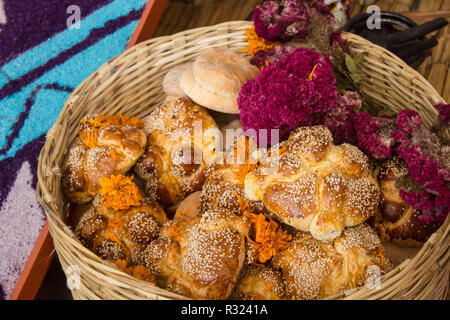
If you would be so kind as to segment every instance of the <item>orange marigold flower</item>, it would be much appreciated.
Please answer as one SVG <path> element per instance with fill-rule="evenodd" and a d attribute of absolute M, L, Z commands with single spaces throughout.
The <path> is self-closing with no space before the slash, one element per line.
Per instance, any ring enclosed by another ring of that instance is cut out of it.
<path fill-rule="evenodd" d="M 118 114 L 114 115 L 100 115 L 96 117 L 92 118 L 85 118 L 81 120 L 82 126 L 83 124 L 80 134 L 80 138 L 88 148 L 93 148 L 96 146 L 98 135 L 98 131 L 106 127 L 111 126 L 123 127 L 124 126 L 132 126 L 136 127 L 140 129 L 144 128 L 144 123 L 137 118 L 122 114 Z"/>
<path fill-rule="evenodd" d="M 264 292 L 268 292 L 272 287 L 274 287 L 273 283 L 269 282 L 268 281 L 265 285 Z"/>
<path fill-rule="evenodd" d="M 252 57 L 260 50 L 267 50 L 272 48 L 278 45 L 282 45 L 278 42 L 272 42 L 258 36 L 255 31 L 255 27 L 253 26 L 250 28 L 246 29 L 246 39 L 248 43 L 248 47 L 243 48 L 241 51 L 247 51 L 247 54 L 251 56 Z"/>
<path fill-rule="evenodd" d="M 234 144 L 233 157 L 231 160 L 234 165 L 239 165 L 240 168 L 238 172 L 236 172 L 237 177 L 240 183 L 243 183 L 248 172 L 252 170 L 256 165 L 257 159 L 251 158 L 249 157 L 253 157 L 253 152 L 257 150 L 257 146 L 254 138 L 252 137 L 241 136 Z"/>
<path fill-rule="evenodd" d="M 156 280 L 153 274 L 151 274 L 150 270 L 144 266 L 140 265 L 136 266 L 129 266 L 128 262 L 127 261 L 123 259 L 119 259 L 114 262 L 117 267 L 124 272 L 140 280 L 146 281 L 149 282 L 155 282 Z"/>
<path fill-rule="evenodd" d="M 175 223 L 170 226 L 170 232 L 169 237 L 173 240 L 179 242 L 181 241 L 181 238 L 178 232 L 178 223 Z"/>
<path fill-rule="evenodd" d="M 287 248 L 292 240 L 292 236 L 282 229 L 277 222 L 270 218 L 266 218 L 263 214 L 254 214 L 247 211 L 242 214 L 250 219 L 253 227 L 253 232 L 252 237 L 247 235 L 247 239 L 253 244 L 255 248 L 256 260 L 262 263 L 264 263 L 276 255 L 279 251 Z"/>
<path fill-rule="evenodd" d="M 136 278 L 147 282 L 155 282 L 156 280 L 154 275 L 152 274 L 151 273 L 149 269 L 144 266 L 140 265 L 132 268 L 131 275 Z"/>
<path fill-rule="evenodd" d="M 112 175 L 109 177 L 104 177 L 100 179 L 100 188 L 99 193 L 102 198 L 105 202 L 106 206 L 115 210 L 120 210 L 127 209 L 133 206 L 137 206 L 141 204 L 142 197 L 138 188 L 132 181 L 133 177 L 128 177 L 120 174 L 118 175 Z"/>
<path fill-rule="evenodd" d="M 115 265 L 121 270 L 125 272 L 127 272 L 127 270 L 128 262 L 124 259 L 119 259 L 115 261 Z"/>

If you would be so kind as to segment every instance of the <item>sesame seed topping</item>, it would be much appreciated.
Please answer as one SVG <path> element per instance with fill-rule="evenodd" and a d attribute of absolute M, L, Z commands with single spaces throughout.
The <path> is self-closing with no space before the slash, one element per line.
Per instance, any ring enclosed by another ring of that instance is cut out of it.
<path fill-rule="evenodd" d="M 228 228 L 224 228 L 211 232 L 204 231 L 197 227 L 193 227 L 190 231 L 189 237 L 182 257 L 180 263 L 182 271 L 191 276 L 196 278 L 201 282 L 207 282 L 217 278 L 230 275 L 224 272 L 224 268 L 233 268 L 233 264 L 237 264 L 239 245 L 241 241 L 240 237 L 238 233 Z"/>
<path fill-rule="evenodd" d="M 381 246 L 381 242 L 374 230 L 371 227 L 364 223 L 363 223 L 354 227 L 346 228 L 343 232 L 341 239 L 344 245 L 345 249 L 350 249 L 354 247 L 364 248 L 368 250 L 372 250 L 377 248 L 377 247 Z"/>

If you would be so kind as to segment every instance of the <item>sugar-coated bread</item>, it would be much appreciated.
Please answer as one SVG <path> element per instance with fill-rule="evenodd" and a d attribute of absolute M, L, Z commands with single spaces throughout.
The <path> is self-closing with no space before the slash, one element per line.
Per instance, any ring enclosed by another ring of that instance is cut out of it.
<path fill-rule="evenodd" d="M 163 104 L 154 110 L 145 120 L 145 130 L 147 134 L 148 142 L 145 152 L 138 161 L 134 169 L 137 174 L 145 183 L 145 189 L 148 196 L 173 211 L 184 198 L 191 193 L 201 189 L 204 181 L 204 171 L 208 164 L 214 162 L 216 142 L 215 136 L 207 134 L 219 130 L 215 122 L 205 109 L 191 101 L 188 97 L 182 97 Z"/>
<path fill-rule="evenodd" d="M 194 219 L 200 216 L 200 199 L 201 191 L 196 191 L 185 198 L 179 205 L 177 209 L 173 219 L 174 221 L 178 221 L 181 219 Z"/>
<path fill-rule="evenodd" d="M 241 272 L 239 280 L 232 294 L 231 299 L 246 300 L 281 300 L 285 298 L 285 289 L 283 277 L 280 271 L 276 270 L 269 266 L 246 265 Z"/>
<path fill-rule="evenodd" d="M 99 188 L 99 180 L 112 174 L 121 174 L 125 173 L 135 164 L 137 160 L 144 152 L 147 139 L 143 129 L 144 123 L 137 119 L 122 115 L 116 115 L 112 116 L 87 116 L 82 119 L 80 126 L 80 132 L 79 136 L 71 146 L 63 168 L 63 188 L 67 197 L 72 202 L 80 204 L 86 203 L 92 200 L 95 196 Z"/>
<path fill-rule="evenodd" d="M 205 172 L 205 180 L 200 197 L 200 211 L 203 212 L 216 208 L 220 208 L 225 209 L 238 215 L 242 214 L 244 210 L 250 210 L 254 213 L 258 202 L 248 200 L 245 196 L 244 191 L 244 179 L 246 175 L 252 168 L 256 166 L 257 158 L 253 154 L 258 152 L 256 145 L 247 138 L 242 137 L 240 140 L 236 141 L 233 148 L 224 153 L 223 159 L 222 163 L 214 163 L 208 166 Z"/>
<path fill-rule="evenodd" d="M 143 265 L 142 253 L 149 243 L 158 237 L 163 225 L 167 220 L 166 216 L 162 208 L 154 201 L 147 198 L 143 198 L 140 204 L 123 210 L 115 210 L 106 206 L 105 202 L 97 195 L 88 211 L 86 211 L 78 222 L 75 228 L 75 233 L 82 243 L 89 249 L 105 260 L 115 262 L 118 260 L 124 260 L 128 266 Z"/>
<path fill-rule="evenodd" d="M 390 241 L 403 246 L 417 246 L 422 244 L 439 228 L 442 223 L 438 222 L 426 225 L 421 223 L 418 219 L 419 212 L 405 202 L 400 195 L 400 191 L 396 185 L 396 180 L 405 177 L 408 173 L 407 164 L 396 156 L 383 162 L 379 177 L 379 181 L 381 193 L 379 212 L 371 221 L 374 227 L 384 241 Z"/>
<path fill-rule="evenodd" d="M 368 159 L 357 147 L 347 144 L 337 146 L 332 143 L 332 135 L 325 126 L 299 127 L 290 135 L 289 139 L 278 146 L 274 146 L 267 156 L 261 159 L 261 165 L 246 175 L 244 188 L 245 194 L 250 200 L 261 200 L 269 211 L 277 216 L 279 220 L 302 231 L 310 232 L 315 239 L 322 240 L 331 240 L 339 236 L 345 227 L 354 226 L 363 222 L 376 213 L 379 200 L 379 187 L 377 181 L 369 169 Z"/>
<path fill-rule="evenodd" d="M 159 238 L 153 241 L 144 252 L 146 265 L 156 276 L 159 285 L 168 290 L 184 296 L 196 299 L 226 299 L 230 296 L 237 281 L 245 260 L 245 238 L 250 228 L 250 222 L 246 217 L 238 216 L 225 210 L 212 210 L 202 214 L 200 219 L 190 219 L 175 221 L 170 221 L 165 224 Z"/>
<path fill-rule="evenodd" d="M 377 234 L 367 224 L 363 223 L 351 228 L 346 228 L 339 237 L 331 241 L 323 242 L 314 239 L 310 233 L 298 231 L 288 248 L 278 253 L 272 261 L 274 267 L 281 270 L 284 276 L 287 299 L 305 299 L 309 300 L 316 299 L 321 299 L 338 294 L 365 284 L 375 287 L 378 277 L 389 271 L 392 267 L 389 259 L 385 257 L 385 253 Z"/>
<path fill-rule="evenodd" d="M 174 67 L 168 71 L 163 80 L 162 84 L 164 92 L 169 96 L 176 96 L 178 97 L 186 95 L 184 91 L 180 86 L 180 80 L 182 75 L 188 68 L 192 68 L 192 63 L 184 63 L 186 64 L 181 64 Z"/>
<path fill-rule="evenodd" d="M 249 60 L 235 52 L 231 50 L 213 47 L 205 50 L 194 62 L 192 68 L 187 68 L 183 74 L 180 81 L 180 85 L 183 91 L 193 100 L 197 103 L 205 107 L 224 113 L 239 113 L 239 109 L 237 103 L 237 98 L 242 84 L 256 76 L 260 72 L 258 68 L 250 64 Z"/>

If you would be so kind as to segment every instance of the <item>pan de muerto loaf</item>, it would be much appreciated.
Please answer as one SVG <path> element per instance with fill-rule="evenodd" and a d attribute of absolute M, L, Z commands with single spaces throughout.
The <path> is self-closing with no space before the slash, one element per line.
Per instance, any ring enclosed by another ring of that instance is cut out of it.
<path fill-rule="evenodd" d="M 376 233 L 364 222 L 357 226 L 345 229 L 339 237 L 331 241 L 323 242 L 313 239 L 310 233 L 298 231 L 288 248 L 280 252 L 274 257 L 272 264 L 276 269 L 281 269 L 285 280 L 286 295 L 288 299 L 322 299 L 365 284 L 369 286 L 376 286 L 380 276 L 389 271 L 392 266 L 390 262 L 385 256 L 384 250 Z"/>
<path fill-rule="evenodd" d="M 145 250 L 146 266 L 155 274 L 160 285 L 170 291 L 195 299 L 226 299 L 230 296 L 237 281 L 245 259 L 245 237 L 250 227 L 250 221 L 245 216 L 238 216 L 225 210 L 211 210 L 202 214 L 200 218 L 192 220 L 177 219 L 169 222 L 164 226 L 159 238 L 153 241 Z"/>
<path fill-rule="evenodd" d="M 417 246 L 422 244 L 439 228 L 442 223 L 438 222 L 426 225 L 421 223 L 418 218 L 419 212 L 408 204 L 401 198 L 399 189 L 396 185 L 397 180 L 404 178 L 408 175 L 408 171 L 407 164 L 402 160 L 396 157 L 394 157 L 383 162 L 380 173 L 379 180 L 381 195 L 379 211 L 371 220 L 372 224 L 384 241 L 390 241 L 400 245 L 409 246 Z"/>
<path fill-rule="evenodd" d="M 369 169 L 368 159 L 357 147 L 347 144 L 337 146 L 332 143 L 332 135 L 325 126 L 299 127 L 290 135 L 289 139 L 274 147 L 261 160 L 261 164 L 247 175 L 245 179 L 245 195 L 251 200 L 261 200 L 267 209 L 274 214 L 283 222 L 301 231 L 309 231 L 316 240 L 331 240 L 339 236 L 345 227 L 354 226 L 363 222 L 376 213 L 379 200 L 379 185 Z"/>
<path fill-rule="evenodd" d="M 167 208 L 174 209 L 181 200 L 191 193 L 200 190 L 204 181 L 204 171 L 208 164 L 213 163 L 216 155 L 216 142 L 214 131 L 220 132 L 217 125 L 204 108 L 194 103 L 188 97 L 182 97 L 163 104 L 153 111 L 150 116 L 145 119 L 145 130 L 148 135 L 148 143 L 145 152 L 138 161 L 134 169 L 137 174 L 145 183 L 145 189 L 148 196 L 157 201 Z"/>
<path fill-rule="evenodd" d="M 259 265 L 246 265 L 241 272 L 239 280 L 232 294 L 231 299 L 246 300 L 280 300 L 285 299 L 285 287 L 283 277 L 281 272 L 269 266 Z"/>
<path fill-rule="evenodd" d="M 71 202 L 80 204 L 90 202 L 95 196 L 100 186 L 99 181 L 102 177 L 107 177 L 113 174 L 124 174 L 134 165 L 139 157 L 143 154 L 147 140 L 146 136 L 143 130 L 144 123 L 138 119 L 121 114 L 109 116 L 86 116 L 81 120 L 79 136 L 70 148 L 68 156 L 64 165 L 63 186 L 65 193 Z"/>
<path fill-rule="evenodd" d="M 75 233 L 82 243 L 101 258 L 115 263 L 125 271 L 136 272 L 135 266 L 142 266 L 137 270 L 145 271 L 146 267 L 143 267 L 142 252 L 150 242 L 158 237 L 163 225 L 167 220 L 165 213 L 161 207 L 153 200 L 143 197 L 137 187 L 130 178 L 122 175 L 113 175 L 109 177 L 105 177 L 100 180 L 101 187 L 90 207 L 83 215 L 75 227 Z M 149 276 L 150 271 L 146 270 Z"/>
<path fill-rule="evenodd" d="M 245 209 L 253 212 L 262 210 L 262 205 L 260 202 L 248 201 L 245 196 L 244 191 L 244 180 L 247 173 L 256 166 L 259 152 L 254 141 L 246 137 L 242 136 L 234 143 L 234 148 L 226 152 L 223 163 L 215 163 L 208 166 L 205 172 L 205 180 L 200 197 L 200 207 L 201 213 L 214 208 L 222 208 L 232 212 L 238 215 L 242 214 Z"/>

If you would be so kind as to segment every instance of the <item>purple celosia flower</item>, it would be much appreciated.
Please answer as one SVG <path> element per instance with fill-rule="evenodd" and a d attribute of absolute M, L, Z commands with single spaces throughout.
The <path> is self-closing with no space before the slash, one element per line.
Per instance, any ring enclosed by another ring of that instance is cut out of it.
<path fill-rule="evenodd" d="M 314 124 L 323 124 L 329 128 L 333 135 L 334 144 L 340 144 L 345 142 L 357 145 L 354 126 L 354 112 L 360 109 L 362 105 L 362 102 L 357 92 L 347 91 L 344 95 L 340 96 L 338 102 L 337 106 L 320 116 L 320 118 Z"/>
<path fill-rule="evenodd" d="M 283 57 L 287 54 L 294 52 L 297 48 L 290 46 L 276 46 L 268 50 L 261 50 L 257 51 L 255 55 L 250 59 L 250 63 L 256 66 L 260 69 L 269 65 L 278 63 L 281 59 Z"/>
<path fill-rule="evenodd" d="M 335 31 L 330 34 L 330 42 L 332 46 L 342 47 L 343 51 L 349 54 L 351 53 L 350 47 L 350 43 L 349 41 L 342 38 L 342 34 L 341 31 Z"/>
<path fill-rule="evenodd" d="M 434 106 L 439 112 L 439 119 L 443 122 L 447 124 L 450 124 L 450 104 L 439 103 Z"/>
<path fill-rule="evenodd" d="M 410 134 L 414 131 L 416 127 L 421 126 L 422 124 L 420 116 L 416 111 L 407 109 L 400 112 L 399 112 L 396 118 L 396 122 L 398 129 L 405 132 Z"/>
<path fill-rule="evenodd" d="M 439 159 L 439 155 L 431 155 L 430 152 L 440 153 L 439 147 L 434 147 L 435 150 L 424 150 L 420 145 L 420 140 L 415 136 L 428 137 L 422 133 L 427 130 L 423 128 L 420 116 L 417 112 L 410 110 L 402 110 L 397 116 L 396 122 L 397 130 L 391 134 L 397 144 L 395 148 L 396 153 L 407 163 L 409 175 L 413 181 L 420 186 L 421 191 L 407 192 L 403 192 L 400 194 L 404 201 L 421 212 L 420 221 L 426 222 L 445 219 L 448 214 L 450 207 L 450 173 L 449 169 L 445 167 L 441 167 L 436 159 Z M 425 140 L 422 144 L 425 146 L 431 142 Z M 432 140 L 433 134 L 429 133 L 429 140 Z M 416 144 L 411 141 L 419 142 Z"/>
<path fill-rule="evenodd" d="M 306 48 L 298 48 L 293 52 L 286 55 L 276 64 L 265 67 L 258 76 L 246 82 L 242 87 L 237 100 L 240 111 L 240 119 L 244 129 L 280 129 L 280 139 L 286 138 L 290 131 L 302 125 L 309 125 L 312 121 L 314 114 L 327 111 L 336 106 L 339 96 L 335 84 L 331 61 L 327 56 Z"/>
<path fill-rule="evenodd" d="M 441 144 L 438 137 L 432 132 L 423 127 L 420 115 L 415 110 L 401 110 L 395 119 L 389 118 L 372 117 L 368 112 L 361 112 L 354 117 L 356 135 L 358 142 L 357 146 L 375 159 L 385 159 L 391 156 L 394 152 L 407 163 L 409 177 L 414 188 L 405 188 L 408 190 L 401 190 L 400 195 L 404 201 L 420 212 L 419 219 L 422 223 L 427 224 L 445 220 L 449 210 L 450 202 L 450 173 L 449 168 L 441 165 L 447 161 L 446 149 Z M 446 105 L 441 105 L 436 107 L 442 116 L 441 120 L 445 121 Z"/>
<path fill-rule="evenodd" d="M 394 141 L 391 136 L 391 132 L 395 129 L 395 123 L 393 119 L 389 117 L 378 117 L 374 118 L 367 112 L 361 112 L 354 115 L 354 120 L 357 143 L 358 147 L 361 149 L 374 159 L 380 160 L 389 158 L 392 154 L 392 148 Z"/>
<path fill-rule="evenodd" d="M 322 17 L 325 23 L 334 23 L 334 18 L 327 5 L 324 4 L 322 0 L 266 0 L 256 7 L 253 14 L 253 19 L 257 35 L 270 41 L 277 41 L 286 42 L 295 39 L 303 39 L 309 34 L 309 28 L 310 16 Z"/>

